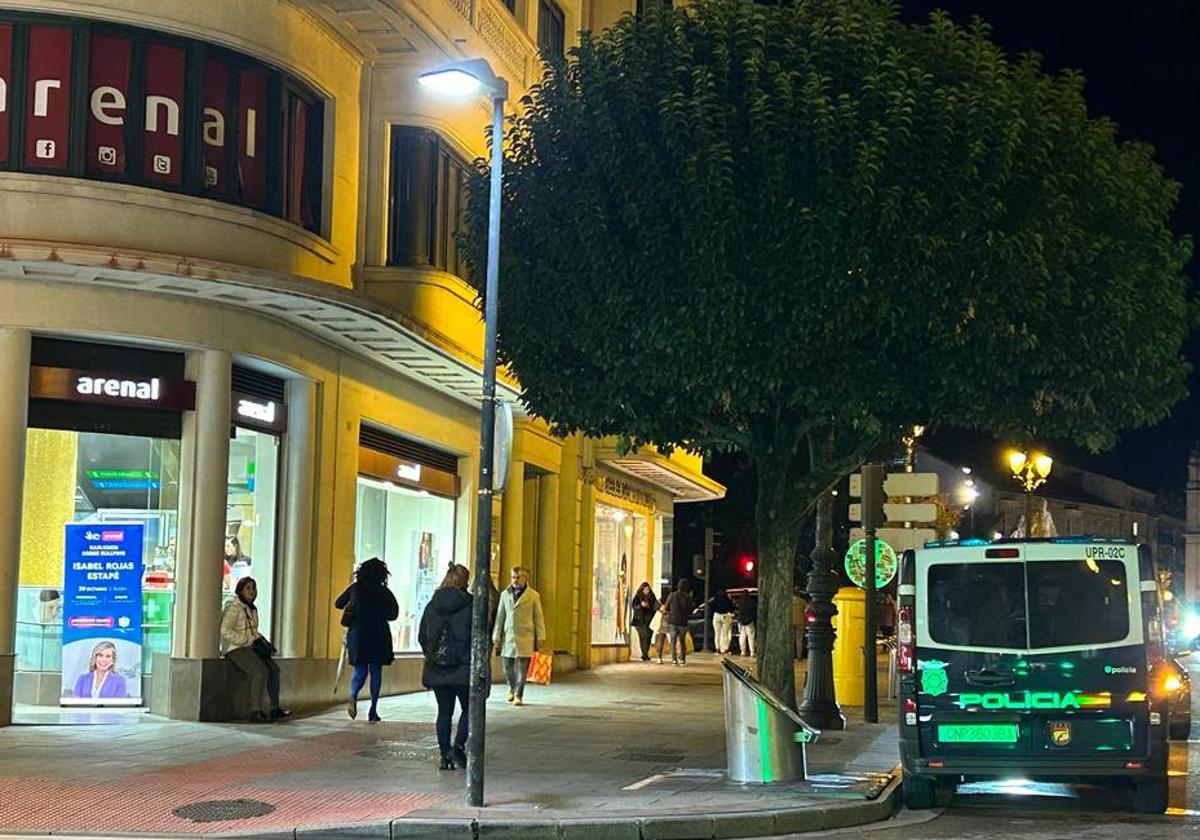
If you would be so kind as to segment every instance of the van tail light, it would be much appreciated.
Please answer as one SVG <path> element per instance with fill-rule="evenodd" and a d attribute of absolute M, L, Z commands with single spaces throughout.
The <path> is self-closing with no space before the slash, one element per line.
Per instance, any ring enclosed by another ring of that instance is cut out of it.
<path fill-rule="evenodd" d="M 912 673 L 914 666 L 914 660 L 912 614 L 912 607 L 907 605 L 899 607 L 897 626 L 897 666 L 899 671 L 903 673 Z"/>

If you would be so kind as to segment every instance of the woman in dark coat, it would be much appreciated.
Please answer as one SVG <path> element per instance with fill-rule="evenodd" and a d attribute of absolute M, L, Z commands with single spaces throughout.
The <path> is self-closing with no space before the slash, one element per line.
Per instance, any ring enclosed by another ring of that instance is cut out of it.
<path fill-rule="evenodd" d="M 438 706 L 436 729 L 441 755 L 439 769 L 447 770 L 466 767 L 465 745 L 468 733 L 468 694 L 470 662 L 471 623 L 473 599 L 468 590 L 469 571 L 465 566 L 452 564 L 443 581 L 424 610 L 419 627 L 418 640 L 425 657 L 422 676 L 422 685 L 433 690 Z M 461 710 L 457 729 L 452 748 L 450 738 L 456 698 Z"/>
<path fill-rule="evenodd" d="M 377 706 L 382 680 L 382 667 L 394 661 L 392 637 L 388 622 L 397 619 L 399 612 L 398 603 L 386 585 L 389 573 L 385 563 L 377 557 L 363 562 L 358 569 L 355 581 L 335 600 L 335 607 L 351 614 L 347 617 L 344 612 L 343 622 L 348 628 L 346 640 L 348 661 L 354 668 L 348 705 L 349 716 L 353 719 L 357 717 L 357 698 L 369 674 L 371 703 L 368 716 L 371 722 L 378 722 Z"/>
<path fill-rule="evenodd" d="M 631 623 L 638 633 L 642 661 L 650 661 L 649 653 L 651 640 L 651 633 L 650 624 L 659 607 L 658 600 L 649 582 L 643 582 L 633 597 Z"/>

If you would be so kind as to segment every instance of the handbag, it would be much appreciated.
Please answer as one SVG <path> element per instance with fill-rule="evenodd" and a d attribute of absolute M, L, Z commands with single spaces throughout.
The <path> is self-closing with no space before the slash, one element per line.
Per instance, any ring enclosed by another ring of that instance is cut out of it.
<path fill-rule="evenodd" d="M 542 685 L 549 685 L 551 681 L 553 664 L 553 659 L 552 655 L 535 651 L 531 657 L 525 681 Z"/>
<path fill-rule="evenodd" d="M 662 632 L 663 614 L 662 610 L 656 610 L 649 623 L 649 628 L 652 632 L 657 633 Z"/>
<path fill-rule="evenodd" d="M 348 629 L 354 626 L 356 614 L 356 592 L 352 590 L 348 601 L 346 605 L 343 609 L 340 621 L 341 626 Z"/>
<path fill-rule="evenodd" d="M 260 657 L 264 659 L 270 659 L 276 652 L 276 648 L 269 640 L 264 637 L 259 636 L 254 639 L 251 646 L 252 650 Z"/>

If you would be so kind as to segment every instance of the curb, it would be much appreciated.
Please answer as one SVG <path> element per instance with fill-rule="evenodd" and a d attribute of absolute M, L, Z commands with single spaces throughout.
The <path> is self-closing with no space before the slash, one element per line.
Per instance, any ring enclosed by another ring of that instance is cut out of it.
<path fill-rule="evenodd" d="M 616 819 L 502 820 L 474 819 L 398 819 L 391 822 L 390 840 L 721 840 L 725 838 L 764 837 L 852 827 L 885 820 L 892 816 L 899 803 L 900 778 L 895 775 L 881 794 L 873 800 L 840 805 L 781 808 L 743 812 Z M 296 838 L 319 835 L 296 831 Z M 390 837 L 381 832 L 373 836 Z"/>

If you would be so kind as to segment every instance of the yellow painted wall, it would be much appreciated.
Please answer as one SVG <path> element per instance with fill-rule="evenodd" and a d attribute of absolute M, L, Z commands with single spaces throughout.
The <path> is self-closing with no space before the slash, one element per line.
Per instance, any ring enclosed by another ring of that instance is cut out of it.
<path fill-rule="evenodd" d="M 78 435 L 72 432 L 32 428 L 27 431 L 26 445 L 19 583 L 23 586 L 62 586 L 64 578 L 65 524 L 74 520 Z"/>

